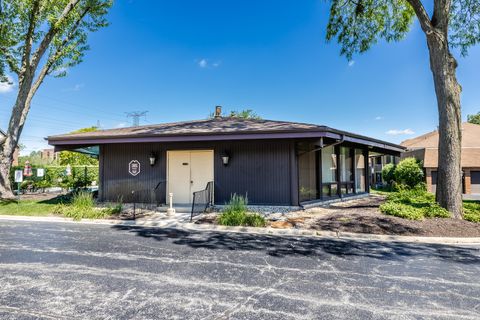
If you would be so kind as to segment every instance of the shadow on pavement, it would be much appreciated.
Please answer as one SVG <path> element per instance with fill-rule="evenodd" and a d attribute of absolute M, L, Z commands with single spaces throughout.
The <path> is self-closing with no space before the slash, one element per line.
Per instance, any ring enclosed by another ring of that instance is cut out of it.
<path fill-rule="evenodd" d="M 464 264 L 476 264 L 480 263 L 479 249 L 444 245 L 422 244 L 414 243 L 384 242 L 324 239 L 302 238 L 220 232 L 188 231 L 171 228 L 164 229 L 124 226 L 113 226 L 112 228 L 121 231 L 131 232 L 141 237 L 150 238 L 160 241 L 170 241 L 174 244 L 196 248 L 251 251 L 261 251 L 271 256 L 279 257 L 290 256 L 305 256 L 320 257 L 330 255 L 345 257 L 354 256 L 361 256 L 379 259 L 392 260 L 399 260 L 412 257 L 421 258 L 425 257 L 441 259 Z"/>

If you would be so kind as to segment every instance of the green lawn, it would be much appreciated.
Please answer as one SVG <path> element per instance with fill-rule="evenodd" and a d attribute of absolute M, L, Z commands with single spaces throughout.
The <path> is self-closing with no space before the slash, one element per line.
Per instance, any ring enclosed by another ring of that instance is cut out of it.
<path fill-rule="evenodd" d="M 17 202 L 15 201 L 0 201 L 0 215 L 8 215 L 31 216 L 46 216 L 53 215 L 53 210 L 56 204 L 45 202 L 33 200 L 21 200 Z"/>

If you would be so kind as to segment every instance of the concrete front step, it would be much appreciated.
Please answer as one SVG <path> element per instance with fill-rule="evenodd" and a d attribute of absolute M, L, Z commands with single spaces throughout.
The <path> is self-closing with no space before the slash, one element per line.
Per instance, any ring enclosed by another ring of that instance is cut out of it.
<path fill-rule="evenodd" d="M 186 213 L 190 214 L 192 209 L 191 206 L 173 206 L 174 210 L 175 208 L 176 213 Z M 168 206 L 161 206 L 157 207 L 156 211 L 159 212 L 164 213 L 162 212 L 167 212 Z"/>

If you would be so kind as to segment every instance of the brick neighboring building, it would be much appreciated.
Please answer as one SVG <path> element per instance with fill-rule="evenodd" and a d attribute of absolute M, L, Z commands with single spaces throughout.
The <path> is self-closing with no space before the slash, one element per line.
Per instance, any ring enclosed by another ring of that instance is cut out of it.
<path fill-rule="evenodd" d="M 41 159 L 46 161 L 49 163 L 50 163 L 58 159 L 58 152 L 55 152 L 54 148 L 50 148 L 48 149 L 43 149 L 41 152 Z"/>
<path fill-rule="evenodd" d="M 462 123 L 462 145 L 461 162 L 463 174 L 463 193 L 468 194 L 480 194 L 480 125 L 468 123 Z M 401 145 L 407 148 L 406 152 L 402 153 L 402 158 L 411 157 L 415 157 L 423 162 L 426 177 L 427 189 L 431 192 L 435 192 L 437 180 L 438 156 L 438 144 L 439 136 L 437 130 L 415 138 L 403 141 Z"/>
<path fill-rule="evenodd" d="M 383 180 L 382 173 L 383 168 L 388 164 L 392 163 L 395 165 L 399 164 L 400 157 L 389 155 L 381 155 L 375 154 L 369 156 L 370 177 L 371 181 L 371 185 L 377 187 L 388 182 Z"/>

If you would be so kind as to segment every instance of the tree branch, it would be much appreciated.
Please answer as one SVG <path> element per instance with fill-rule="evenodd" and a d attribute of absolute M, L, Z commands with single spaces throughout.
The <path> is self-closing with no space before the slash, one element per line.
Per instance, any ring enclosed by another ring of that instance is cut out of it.
<path fill-rule="evenodd" d="M 431 33 L 433 27 L 430 19 L 426 10 L 421 1 L 422 0 L 406 0 L 412 7 L 413 8 L 418 19 L 420 23 L 422 29 L 427 35 Z"/>
<path fill-rule="evenodd" d="M 59 26 L 61 25 L 75 7 L 81 0 L 71 0 L 66 6 L 60 16 L 55 23 L 53 23 L 48 31 L 45 35 L 40 44 L 32 59 L 31 65 L 35 70 L 43 56 L 58 30 Z"/>
<path fill-rule="evenodd" d="M 36 18 L 40 8 L 40 2 L 41 1 L 38 0 L 34 1 L 32 9 L 30 14 L 28 31 L 27 32 L 25 42 L 25 47 L 21 65 L 24 70 L 30 66 L 30 59 L 31 51 L 33 43 L 33 36 L 35 28 Z"/>
<path fill-rule="evenodd" d="M 432 18 L 432 23 L 434 27 L 439 29 L 447 35 L 448 29 L 449 18 L 451 5 L 451 0 L 434 0 L 434 10 Z"/>
<path fill-rule="evenodd" d="M 46 75 L 50 74 L 50 68 L 54 65 L 55 61 L 61 57 L 62 51 L 72 39 L 76 31 L 79 27 L 82 21 L 87 14 L 91 10 L 91 6 L 87 6 L 82 12 L 79 17 L 75 22 L 71 29 L 62 41 L 62 43 L 57 49 L 53 55 L 49 58 L 41 70 L 30 91 L 27 100 L 28 103 L 36 92 L 43 81 Z"/>
<path fill-rule="evenodd" d="M 48 59 L 46 64 L 47 68 L 46 70 L 46 74 L 49 74 L 51 70 L 50 71 L 51 66 L 55 63 L 55 61 L 61 57 L 62 53 L 62 51 L 68 44 L 72 39 L 73 38 L 75 33 L 78 29 L 82 21 L 91 9 L 90 5 L 84 8 L 84 9 L 77 20 L 75 22 L 70 30 L 62 41 L 61 45 L 60 45 L 52 56 Z"/>

